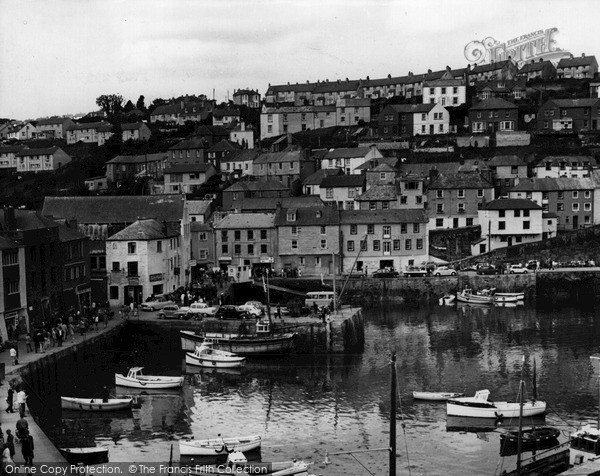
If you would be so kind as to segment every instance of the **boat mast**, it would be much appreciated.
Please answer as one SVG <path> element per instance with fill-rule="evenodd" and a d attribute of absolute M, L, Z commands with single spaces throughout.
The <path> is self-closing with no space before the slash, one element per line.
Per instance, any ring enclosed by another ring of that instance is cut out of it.
<path fill-rule="evenodd" d="M 523 364 L 521 370 L 521 377 L 519 385 L 519 419 L 517 447 L 517 466 L 516 470 L 518 475 L 520 474 L 521 470 L 521 462 L 522 440 L 522 431 L 523 409 L 524 404 L 523 402 L 524 386 L 523 375 L 523 371 L 525 356 L 523 356 Z"/>
<path fill-rule="evenodd" d="M 332 310 L 334 313 L 337 309 L 337 304 L 336 291 L 337 293 L 336 286 L 336 272 L 335 257 L 335 253 L 332 253 L 332 261 L 333 281 L 333 310 Z"/>
<path fill-rule="evenodd" d="M 396 381 L 397 377 L 396 372 L 396 352 L 392 350 L 390 367 L 391 371 L 391 386 L 390 425 L 390 430 L 389 428 L 390 436 L 389 461 L 389 476 L 396 476 L 396 404 L 397 396 L 396 389 L 397 385 Z"/>
<path fill-rule="evenodd" d="M 598 372 L 600 371 L 599 365 L 600 363 L 600 355 L 594 355 L 590 356 L 590 358 L 594 367 L 594 370 Z M 599 403 L 597 425 L 598 430 L 600 430 L 600 372 L 598 375 L 598 397 Z"/>

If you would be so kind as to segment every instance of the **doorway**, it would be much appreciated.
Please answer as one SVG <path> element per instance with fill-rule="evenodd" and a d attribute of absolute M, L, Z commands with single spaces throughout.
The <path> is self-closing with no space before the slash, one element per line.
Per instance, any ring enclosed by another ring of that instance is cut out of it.
<path fill-rule="evenodd" d="M 573 229 L 578 229 L 578 217 L 579 216 L 575 215 L 573 217 Z"/>
<path fill-rule="evenodd" d="M 125 286 L 125 291 L 124 296 L 125 304 L 128 305 L 133 302 L 135 304 L 140 304 L 142 301 L 142 286 Z"/>

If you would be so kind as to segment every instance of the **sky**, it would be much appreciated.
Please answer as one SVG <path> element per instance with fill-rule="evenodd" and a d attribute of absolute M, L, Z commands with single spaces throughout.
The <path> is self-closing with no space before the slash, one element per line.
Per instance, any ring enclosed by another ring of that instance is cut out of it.
<path fill-rule="evenodd" d="M 578 56 L 582 54 L 600 56 L 600 36 L 597 31 L 600 2 L 596 0 L 429 0 L 363 1 L 299 0 L 295 1 L 181 0 L 0 0 L 0 118 L 28 119 L 98 110 L 94 99 L 103 94 L 119 94 L 135 103 L 140 95 L 145 95 L 146 106 L 158 97 L 166 99 L 186 94 L 204 94 L 221 102 L 231 98 L 235 89 L 248 88 L 258 90 L 263 96 L 269 85 L 322 80 L 378 78 L 445 69 L 447 64 L 453 68 L 467 67 L 464 48 L 469 42 L 490 37 L 502 42 L 533 31 L 556 27 L 555 45 Z"/>

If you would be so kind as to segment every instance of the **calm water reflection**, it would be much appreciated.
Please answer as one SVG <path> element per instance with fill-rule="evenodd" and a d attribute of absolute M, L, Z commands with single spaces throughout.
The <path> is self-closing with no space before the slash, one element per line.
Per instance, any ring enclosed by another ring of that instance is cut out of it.
<path fill-rule="evenodd" d="M 478 389 L 489 388 L 493 399 L 516 400 L 523 356 L 529 392 L 534 357 L 537 363 L 539 396 L 548 402 L 550 412 L 545 421 L 564 430 L 561 442 L 580 421 L 596 421 L 598 385 L 588 358 L 598 351 L 600 324 L 595 310 L 572 309 L 538 310 L 528 307 L 503 308 L 435 307 L 418 309 L 399 307 L 364 310 L 367 324 L 365 351 L 359 355 L 311 358 L 292 356 L 278 360 L 251 360 L 242 372 L 205 372 L 185 367 L 176 334 L 123 336 L 122 346 L 100 356 L 100 368 L 80 379 L 74 388 L 65 388 L 62 394 L 76 396 L 99 395 L 103 384 L 114 388 L 114 371 L 124 371 L 130 365 L 144 365 L 148 373 L 176 374 L 186 372 L 185 389 L 169 394 L 144 396 L 142 407 L 131 414 L 93 415 L 60 413 L 59 395 L 47 395 L 43 426 L 59 445 L 109 445 L 111 461 L 168 461 L 171 443 L 184 436 L 211 437 L 219 433 L 227 435 L 262 434 L 264 461 L 298 458 L 314 461 L 313 473 L 326 475 L 367 474 L 349 455 L 331 456 L 331 466 L 323 466 L 324 453 L 388 446 L 389 399 L 389 348 L 397 349 L 401 407 L 405 428 L 398 426 L 398 474 L 408 474 L 409 460 L 413 474 L 493 474 L 498 468 L 513 469 L 515 457 L 499 458 L 501 428 L 481 422 L 463 432 L 463 422 L 449 421 L 447 425 L 444 405 L 412 401 L 412 390 L 461 391 L 471 395 Z M 374 474 L 386 474 L 387 453 L 377 452 L 356 455 Z"/>

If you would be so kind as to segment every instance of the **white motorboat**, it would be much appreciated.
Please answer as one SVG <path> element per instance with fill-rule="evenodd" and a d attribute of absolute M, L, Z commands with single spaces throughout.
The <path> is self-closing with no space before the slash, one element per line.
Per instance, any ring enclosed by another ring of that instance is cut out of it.
<path fill-rule="evenodd" d="M 446 401 L 450 399 L 455 398 L 461 397 L 465 394 L 461 393 L 449 392 L 433 392 L 413 391 L 413 398 L 418 400 L 439 401 Z"/>
<path fill-rule="evenodd" d="M 215 349 L 208 343 L 204 343 L 198 346 L 193 353 L 189 352 L 186 353 L 186 364 L 206 367 L 229 368 L 238 368 L 244 366 L 246 358 L 238 355 L 234 353 Z"/>
<path fill-rule="evenodd" d="M 104 400 L 101 398 L 92 399 L 86 398 L 64 397 L 61 396 L 61 409 L 84 411 L 109 411 L 130 409 L 132 405 L 133 397 L 108 399 Z"/>
<path fill-rule="evenodd" d="M 487 400 L 490 394 L 489 390 L 478 390 L 474 397 L 464 397 L 451 399 L 447 401 L 447 416 L 475 417 L 480 418 L 518 418 L 521 404 L 518 402 L 495 402 Z M 522 416 L 525 417 L 544 414 L 546 410 L 546 402 L 540 401 L 529 401 L 523 403 Z"/>
<path fill-rule="evenodd" d="M 470 289 L 466 288 L 461 292 L 456 294 L 456 298 L 458 302 L 473 304 L 494 304 L 494 300 L 493 296 L 488 296 L 473 294 Z"/>
<path fill-rule="evenodd" d="M 120 374 L 115 374 L 115 384 L 127 387 L 145 389 L 164 389 L 182 387 L 183 385 L 183 377 L 163 376 L 157 376 L 143 375 L 142 371 L 144 367 L 133 367 L 129 369 L 127 376 Z"/>
<path fill-rule="evenodd" d="M 231 453 L 232 451 L 247 452 L 259 449 L 261 446 L 261 437 L 257 435 L 224 438 L 219 435 L 217 438 L 200 440 L 190 439 L 179 441 L 180 456 L 214 456 Z"/>
<path fill-rule="evenodd" d="M 517 292 L 513 293 L 494 293 L 494 296 L 507 297 L 517 298 L 516 299 L 517 301 L 521 301 L 525 299 L 525 292 Z"/>
<path fill-rule="evenodd" d="M 455 301 L 456 297 L 456 295 L 452 294 L 446 294 L 439 299 L 439 305 L 453 305 Z"/>
<path fill-rule="evenodd" d="M 249 462 L 242 452 L 234 451 L 228 455 L 227 462 L 223 465 L 197 465 L 190 468 L 190 473 L 199 475 L 240 474 L 262 474 L 270 476 L 281 476 L 306 475 L 309 468 L 310 464 L 302 461 L 294 461 L 265 463 Z"/>

